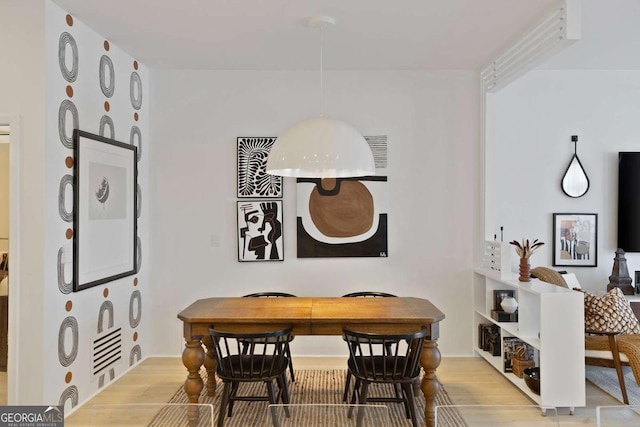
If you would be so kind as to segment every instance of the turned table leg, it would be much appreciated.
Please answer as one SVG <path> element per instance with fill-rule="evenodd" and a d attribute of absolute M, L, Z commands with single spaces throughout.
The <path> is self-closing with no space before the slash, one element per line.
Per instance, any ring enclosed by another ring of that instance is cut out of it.
<path fill-rule="evenodd" d="M 424 374 L 421 385 L 421 389 L 425 397 L 425 419 L 427 427 L 435 427 L 435 398 L 439 390 L 440 386 L 436 376 L 436 370 L 440 363 L 441 359 L 441 355 L 435 340 L 425 340 L 421 357 L 420 363 L 424 370 Z"/>
<path fill-rule="evenodd" d="M 201 339 L 187 339 L 182 356 L 182 362 L 189 372 L 184 384 L 184 389 L 190 403 L 195 404 L 199 404 L 199 397 L 204 385 L 199 372 L 202 365 L 205 359 L 205 353 L 203 349 Z M 195 426 L 198 424 L 199 414 L 198 405 L 190 406 L 188 412 L 189 426 Z"/>
<path fill-rule="evenodd" d="M 208 336 L 203 336 L 202 340 L 207 349 L 205 356 L 204 363 L 207 373 L 207 383 L 206 381 L 207 395 L 210 396 L 214 396 L 216 388 L 215 372 L 216 370 L 217 364 L 213 347 L 213 342 L 210 335 L 206 335 Z"/>

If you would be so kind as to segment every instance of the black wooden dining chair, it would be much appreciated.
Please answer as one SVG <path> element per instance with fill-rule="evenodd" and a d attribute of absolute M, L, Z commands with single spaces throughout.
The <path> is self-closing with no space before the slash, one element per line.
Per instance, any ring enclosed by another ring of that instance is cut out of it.
<path fill-rule="evenodd" d="M 383 292 L 371 291 L 360 291 L 358 292 L 348 293 L 342 296 L 345 297 L 397 297 L 397 295 L 392 294 Z"/>
<path fill-rule="evenodd" d="M 258 293 L 253 293 L 242 296 L 245 297 L 276 297 L 274 298 L 283 297 L 295 297 L 297 296 L 289 293 L 277 292 L 256 292 Z"/>
<path fill-rule="evenodd" d="M 250 297 L 271 298 L 295 297 L 297 296 L 289 293 L 279 292 L 256 292 L 258 293 L 253 293 L 242 296 L 245 297 Z M 295 375 L 292 362 L 292 359 L 289 346 L 287 346 L 287 356 L 289 363 L 289 370 L 292 382 L 295 382 Z M 294 340 L 294 335 L 290 336 L 290 341 Z"/>
<path fill-rule="evenodd" d="M 225 411 L 228 407 L 227 417 L 232 417 L 233 405 L 236 400 L 247 401 L 267 401 L 272 405 L 276 405 L 281 400 L 284 405 L 290 404 L 289 394 L 285 374 L 288 366 L 287 349 L 290 340 L 292 328 L 288 327 L 284 329 L 260 333 L 236 333 L 219 331 L 213 328 L 208 328 L 213 342 L 217 364 L 216 373 L 224 385 L 221 397 L 220 409 L 218 417 L 217 426 L 222 427 L 224 423 Z M 267 390 L 267 396 L 238 395 L 239 383 L 264 382 Z M 272 417 L 274 426 L 279 426 L 276 409 L 272 408 Z M 285 415 L 289 416 L 288 409 L 285 405 Z M 274 381 L 278 386 L 278 391 L 274 387 Z"/>
<path fill-rule="evenodd" d="M 417 332 L 402 334 L 379 334 L 359 332 L 343 328 L 343 335 L 348 345 L 349 350 L 348 369 L 356 380 L 351 400 L 352 405 L 356 403 L 363 405 L 369 402 L 400 402 L 404 404 L 407 415 L 411 420 L 414 427 L 418 426 L 413 385 L 421 374 L 420 358 L 428 329 L 423 329 Z M 381 383 L 398 385 L 403 389 L 400 397 L 380 397 L 372 398 L 368 397 L 369 386 L 373 383 Z M 361 426 L 363 411 L 359 407 L 358 412 L 357 426 Z M 349 409 L 349 416 L 351 416 L 353 407 Z"/>
<path fill-rule="evenodd" d="M 360 291 L 356 292 L 348 293 L 341 297 L 359 297 L 368 298 L 391 297 L 397 297 L 397 295 L 392 294 L 383 292 L 371 291 Z M 347 370 L 345 381 L 345 386 L 342 401 L 347 402 L 352 377 L 351 373 Z M 401 392 L 398 386 L 394 386 L 396 397 L 400 398 L 399 397 Z"/>

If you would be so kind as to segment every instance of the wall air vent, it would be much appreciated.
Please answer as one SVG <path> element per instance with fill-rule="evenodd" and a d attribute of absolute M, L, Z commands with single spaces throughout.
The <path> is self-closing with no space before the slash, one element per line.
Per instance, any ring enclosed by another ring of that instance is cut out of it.
<path fill-rule="evenodd" d="M 496 92 L 527 72 L 540 64 L 553 55 L 581 38 L 581 0 L 562 0 L 548 10 L 531 26 L 512 40 L 507 47 L 501 51 L 481 73 L 483 89 L 487 92 Z"/>
<path fill-rule="evenodd" d="M 92 377 L 96 377 L 105 373 L 108 369 L 113 367 L 122 360 L 122 328 L 110 329 L 97 335 L 93 342 L 92 349 L 92 356 L 91 371 Z"/>

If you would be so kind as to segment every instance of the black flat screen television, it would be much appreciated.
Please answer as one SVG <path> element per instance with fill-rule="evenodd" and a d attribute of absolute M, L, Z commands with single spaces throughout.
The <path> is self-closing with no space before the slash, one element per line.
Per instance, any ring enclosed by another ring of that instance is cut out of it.
<path fill-rule="evenodd" d="M 618 222 L 617 247 L 622 249 L 626 252 L 640 252 L 640 152 L 619 152 L 618 185 Z"/>

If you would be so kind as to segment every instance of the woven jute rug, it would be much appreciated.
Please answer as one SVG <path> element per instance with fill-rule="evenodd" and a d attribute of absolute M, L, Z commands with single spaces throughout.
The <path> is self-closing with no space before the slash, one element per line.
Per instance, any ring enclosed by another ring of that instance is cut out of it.
<path fill-rule="evenodd" d="M 285 417 L 282 408 L 278 410 L 281 426 L 330 427 L 355 426 L 356 417 L 347 418 L 348 409 L 341 406 L 346 370 L 296 370 L 296 383 L 289 383 L 291 403 L 290 419 Z M 224 427 L 273 426 L 268 402 L 251 402 L 237 401 L 234 405 L 232 417 L 225 417 Z M 373 405 L 386 405 L 388 410 L 379 406 L 375 407 L 369 412 L 365 409 L 365 426 L 411 426 L 411 421 L 406 418 L 404 407 L 401 403 L 377 403 Z M 172 426 L 187 426 L 185 407 L 179 406 L 168 406 L 159 412 L 149 426 L 157 427 Z M 455 409 L 438 412 L 438 427 L 466 427 L 465 421 Z M 214 409 L 214 423 L 217 422 L 222 384 L 218 379 L 215 397 L 206 396 L 206 387 L 201 394 L 199 403 L 212 404 Z M 240 395 L 267 395 L 264 383 L 240 384 Z M 369 397 L 394 395 L 391 386 L 380 384 L 370 386 Z M 416 395 L 417 414 L 420 426 L 425 426 L 424 415 L 425 402 L 423 394 L 419 391 Z M 436 405 L 454 405 L 445 389 L 441 386 L 436 399 Z M 168 403 L 173 404 L 189 404 L 188 399 L 181 386 Z M 202 420 L 198 427 L 211 425 Z M 200 373 L 206 383 L 206 370 Z"/>

